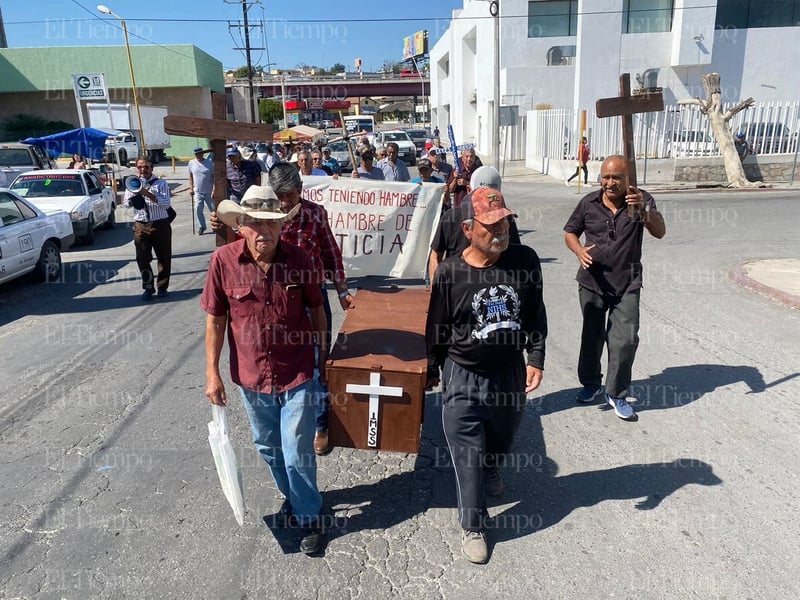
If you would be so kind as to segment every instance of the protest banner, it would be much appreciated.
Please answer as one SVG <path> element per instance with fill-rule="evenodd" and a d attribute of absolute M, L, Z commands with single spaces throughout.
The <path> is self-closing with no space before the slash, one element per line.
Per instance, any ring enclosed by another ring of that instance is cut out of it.
<path fill-rule="evenodd" d="M 375 275 L 402 278 L 423 278 L 426 270 L 430 244 L 440 217 L 444 184 L 390 182 L 342 177 L 337 179 L 321 176 L 303 176 L 303 197 L 326 208 L 330 227 L 342 252 L 344 268 L 349 277 Z"/>

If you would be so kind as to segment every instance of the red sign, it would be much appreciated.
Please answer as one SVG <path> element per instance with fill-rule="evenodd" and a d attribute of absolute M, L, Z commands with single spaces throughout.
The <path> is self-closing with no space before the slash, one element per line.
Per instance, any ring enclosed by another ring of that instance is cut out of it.
<path fill-rule="evenodd" d="M 301 111 L 306 109 L 306 100 L 291 100 L 285 102 L 285 106 L 286 110 Z"/>
<path fill-rule="evenodd" d="M 323 102 L 323 107 L 326 109 L 349 109 L 351 105 L 351 102 L 347 100 L 342 101 L 332 100 L 327 100 Z"/>

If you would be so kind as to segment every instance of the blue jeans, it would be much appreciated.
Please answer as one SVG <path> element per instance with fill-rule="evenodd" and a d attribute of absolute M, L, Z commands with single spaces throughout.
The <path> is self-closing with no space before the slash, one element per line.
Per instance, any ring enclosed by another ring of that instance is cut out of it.
<path fill-rule="evenodd" d="M 214 210 L 214 207 L 210 193 L 200 193 L 196 192 L 194 196 L 196 210 L 196 214 L 199 228 L 205 230 L 206 228 L 206 223 L 204 215 L 204 206 L 206 206 L 210 212 Z"/>
<path fill-rule="evenodd" d="M 329 394 L 327 385 L 323 385 L 319 382 L 317 377 L 315 377 L 315 414 L 316 430 L 323 432 L 328 431 L 329 413 Z M 328 349 L 329 351 L 333 343 L 331 338 L 332 332 L 332 311 L 326 287 L 323 283 L 321 288 L 323 299 L 323 306 L 327 320 L 327 327 Z"/>
<path fill-rule="evenodd" d="M 290 390 L 272 394 L 261 393 L 239 387 L 250 422 L 253 440 L 257 449 L 268 466 L 278 489 L 289 501 L 300 525 L 307 524 L 319 516 L 322 500 L 316 481 L 316 459 L 313 448 L 314 433 L 313 382 L 308 381 Z"/>

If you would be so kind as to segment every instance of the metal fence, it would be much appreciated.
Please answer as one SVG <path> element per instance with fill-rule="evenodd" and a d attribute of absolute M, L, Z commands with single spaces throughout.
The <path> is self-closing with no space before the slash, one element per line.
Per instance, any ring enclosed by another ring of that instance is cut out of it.
<path fill-rule="evenodd" d="M 633 114 L 634 142 L 637 158 L 668 158 L 698 156 L 719 156 L 719 149 L 708 120 L 695 105 L 672 105 L 657 113 Z M 742 131 L 755 154 L 795 153 L 798 146 L 798 132 L 800 128 L 800 101 L 758 103 L 734 116 L 730 123 L 732 135 Z M 531 116 L 529 125 L 533 147 L 527 149 L 528 157 L 535 159 L 573 159 L 576 155 L 579 142 L 578 116 L 571 109 L 551 109 L 527 113 Z M 622 153 L 622 135 L 620 117 L 597 118 L 593 110 L 587 110 L 587 136 L 593 160 L 601 160 L 607 156 Z M 733 104 L 723 106 L 723 111 L 728 110 Z"/>

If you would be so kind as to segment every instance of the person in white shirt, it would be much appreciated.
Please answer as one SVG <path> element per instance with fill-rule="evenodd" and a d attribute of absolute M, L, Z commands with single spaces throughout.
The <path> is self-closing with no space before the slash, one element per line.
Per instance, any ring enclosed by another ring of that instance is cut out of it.
<path fill-rule="evenodd" d="M 204 158 L 204 151 L 200 146 L 194 149 L 195 158 L 190 160 L 187 167 L 188 171 L 190 194 L 193 198 L 195 204 L 195 208 L 198 226 L 198 235 L 202 235 L 206 229 L 206 223 L 204 215 L 204 206 L 208 208 L 209 212 L 214 211 L 214 205 L 212 200 L 214 183 L 213 162 L 210 158 Z"/>

